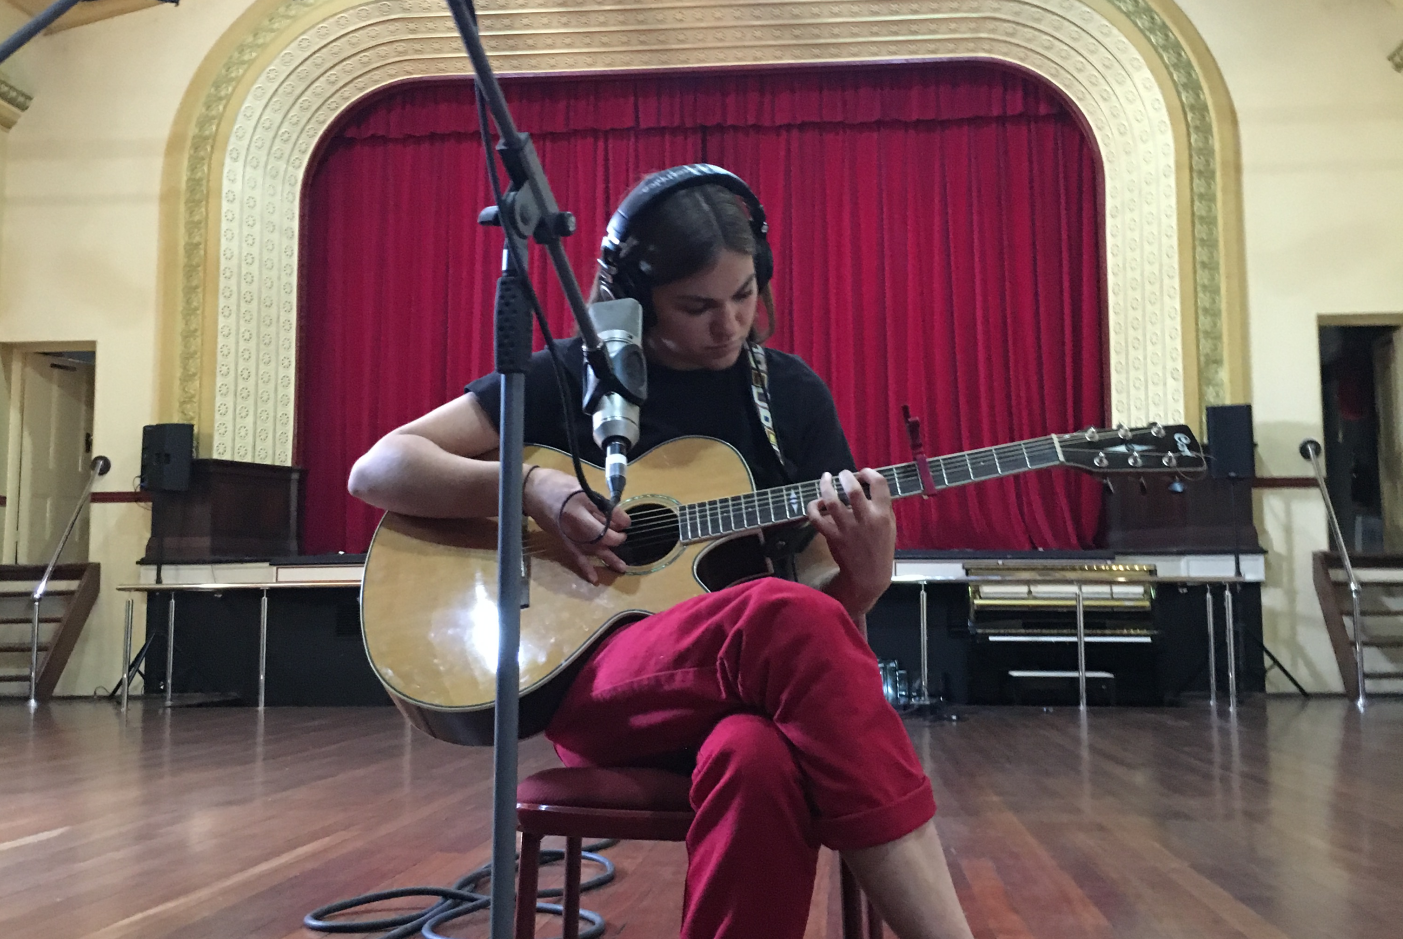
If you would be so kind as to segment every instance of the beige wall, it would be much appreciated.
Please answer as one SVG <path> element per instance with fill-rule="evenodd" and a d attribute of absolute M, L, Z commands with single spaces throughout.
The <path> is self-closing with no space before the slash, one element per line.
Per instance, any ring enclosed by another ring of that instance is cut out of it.
<path fill-rule="evenodd" d="M 1317 320 L 1332 314 L 1403 312 L 1403 78 L 1385 58 L 1403 39 L 1403 10 L 1384 0 L 1179 0 L 1219 64 L 1235 104 L 1241 131 L 1250 345 L 1259 473 L 1298 477 L 1310 471 L 1296 450 L 1303 437 L 1322 433 Z M 1339 674 L 1326 637 L 1310 579 L 1309 553 L 1325 546 L 1325 520 L 1319 497 L 1307 490 L 1260 490 L 1258 519 L 1268 556 L 1268 586 L 1264 593 L 1267 642 L 1309 689 L 1341 690 Z M 1273 681 L 1272 688 L 1289 689 L 1285 681 Z"/>
<path fill-rule="evenodd" d="M 34 40 L 25 63 L 33 103 L 9 133 L 3 218 L 0 224 L 0 342 L 95 342 L 97 351 L 94 448 L 112 459 L 114 469 L 98 483 L 102 490 L 130 490 L 139 471 L 140 427 L 155 420 L 158 201 L 166 143 L 179 102 L 203 56 L 247 4 L 244 0 L 202 0 L 177 6 L 160 6 Z M 133 580 L 149 529 L 147 506 L 117 503 L 92 506 L 91 559 L 102 564 L 104 591 L 57 692 L 84 695 L 112 684 L 120 675 L 123 599 L 112 586 Z"/>
<path fill-rule="evenodd" d="M 1180 0 L 1225 75 L 1241 123 L 1253 386 L 1261 471 L 1273 475 L 1301 475 L 1306 468 L 1294 451 L 1302 436 L 1320 433 L 1320 410 L 1315 324 L 1321 314 L 1403 311 L 1403 79 L 1384 58 L 1403 38 L 1403 14 L 1387 0 Z M 0 237 L 0 342 L 92 341 L 97 345 L 96 449 L 114 459 L 103 489 L 129 489 L 138 470 L 140 426 L 155 419 L 158 201 L 164 151 L 179 102 L 202 59 L 250 0 L 204 0 L 147 10 L 40 38 L 11 73 L 36 98 L 9 136 Z M 1302 679 L 1317 689 L 1340 686 L 1310 587 L 1308 553 L 1324 544 L 1323 515 L 1310 492 L 1271 491 L 1259 500 L 1259 518 L 1269 555 L 1268 640 Z M 111 586 L 133 579 L 148 529 L 145 506 L 101 503 L 93 508 L 93 558 L 103 563 L 105 588 L 96 613 L 60 686 L 60 693 L 85 694 L 116 679 L 121 638 L 121 600 Z"/>

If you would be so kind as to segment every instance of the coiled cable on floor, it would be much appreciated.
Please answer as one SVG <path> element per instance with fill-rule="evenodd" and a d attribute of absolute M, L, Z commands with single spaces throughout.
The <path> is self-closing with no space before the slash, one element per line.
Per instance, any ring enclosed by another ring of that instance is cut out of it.
<path fill-rule="evenodd" d="M 360 933 L 390 930 L 378 939 L 406 939 L 418 931 L 426 939 L 449 939 L 434 931 L 442 924 L 490 907 L 490 896 L 476 891 L 477 884 L 490 877 L 491 863 L 478 868 L 456 881 L 452 887 L 406 887 L 374 892 L 335 902 L 314 910 L 303 918 L 305 928 L 328 933 Z M 357 908 L 390 900 L 422 896 L 439 898 L 433 905 L 420 911 L 385 918 L 350 921 L 326 918 Z M 591 843 L 583 847 L 580 859 L 598 865 L 602 872 L 580 884 L 581 893 L 604 886 L 615 878 L 614 864 L 598 852 L 619 843 L 614 839 Z M 605 923 L 600 914 L 581 908 L 580 919 L 589 926 L 579 934 L 580 939 L 596 939 L 604 933 Z M 543 888 L 538 890 L 537 912 L 560 916 L 564 913 L 563 905 L 540 902 L 540 898 L 560 897 L 564 888 Z M 565 850 L 544 848 L 540 851 L 539 866 L 564 860 Z"/>

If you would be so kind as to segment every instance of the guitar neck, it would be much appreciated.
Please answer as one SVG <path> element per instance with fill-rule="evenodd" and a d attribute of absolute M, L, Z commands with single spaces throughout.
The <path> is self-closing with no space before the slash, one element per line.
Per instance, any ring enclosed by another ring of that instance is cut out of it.
<path fill-rule="evenodd" d="M 683 505 L 679 511 L 681 542 L 694 543 L 795 521 L 805 517 L 807 504 L 819 497 L 819 482 L 810 481 L 714 500 Z M 934 458 L 927 461 L 936 490 L 1052 467 L 1064 462 L 1055 436 L 1048 436 Z M 922 494 L 924 490 L 918 466 L 914 461 L 877 470 L 886 480 L 894 499 Z"/>

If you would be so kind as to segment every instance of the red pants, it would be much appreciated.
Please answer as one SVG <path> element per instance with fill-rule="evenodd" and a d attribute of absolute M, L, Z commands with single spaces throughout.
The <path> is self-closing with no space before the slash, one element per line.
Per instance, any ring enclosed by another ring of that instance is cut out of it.
<path fill-rule="evenodd" d="M 933 816 L 933 794 L 900 719 L 883 698 L 876 658 L 840 604 L 818 591 L 770 577 L 700 597 L 631 625 L 608 638 L 584 666 L 546 733 L 567 765 L 639 766 L 672 764 L 695 757 L 690 799 L 697 815 L 687 840 L 689 861 L 681 932 L 683 939 L 800 939 L 805 929 L 820 844 L 839 850 L 874 846 L 908 834 Z"/>

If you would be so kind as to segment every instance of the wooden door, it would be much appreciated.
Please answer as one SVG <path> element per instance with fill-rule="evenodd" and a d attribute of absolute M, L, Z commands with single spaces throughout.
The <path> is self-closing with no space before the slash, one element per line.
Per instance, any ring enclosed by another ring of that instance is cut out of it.
<path fill-rule="evenodd" d="M 94 365 L 51 353 L 25 353 L 23 367 L 17 525 L 16 564 L 47 564 L 86 484 L 91 451 Z M 80 563 L 88 560 L 88 511 L 82 513 L 61 559 L 65 563 Z"/>

